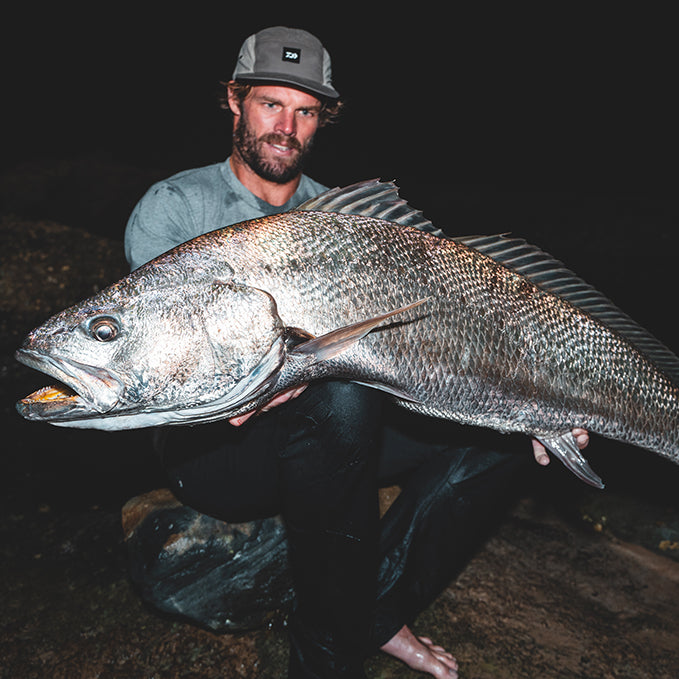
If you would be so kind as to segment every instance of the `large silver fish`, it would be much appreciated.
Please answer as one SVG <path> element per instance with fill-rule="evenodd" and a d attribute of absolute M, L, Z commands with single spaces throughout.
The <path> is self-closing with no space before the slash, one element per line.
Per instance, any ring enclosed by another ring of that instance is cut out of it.
<path fill-rule="evenodd" d="M 501 236 L 448 239 L 399 198 L 394 184 L 372 181 L 329 192 L 291 212 L 238 224 L 198 237 L 167 252 L 96 295 L 60 313 L 30 333 L 17 353 L 17 359 L 64 382 L 73 392 L 59 386 L 42 389 L 16 404 L 23 417 L 65 426 L 115 430 L 169 424 L 189 424 L 236 416 L 261 405 L 283 389 L 318 378 L 336 376 L 388 390 L 403 406 L 422 413 L 506 432 L 523 432 L 539 439 L 586 483 L 603 485 L 576 447 L 570 430 L 575 427 L 646 448 L 679 463 L 679 359 L 596 291 L 544 253 L 522 241 Z"/>

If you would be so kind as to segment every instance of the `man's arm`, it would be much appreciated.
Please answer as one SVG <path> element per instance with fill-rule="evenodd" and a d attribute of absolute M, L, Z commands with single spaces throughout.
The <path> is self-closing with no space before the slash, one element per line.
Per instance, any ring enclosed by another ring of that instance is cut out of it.
<path fill-rule="evenodd" d="M 234 426 L 240 426 L 253 416 L 262 412 L 266 412 L 272 408 L 296 397 L 303 392 L 307 385 L 305 384 L 298 387 L 292 388 L 277 394 L 275 397 L 259 410 L 254 410 L 239 416 L 231 418 L 228 421 Z M 534 456 L 537 463 L 543 466 L 549 465 L 550 458 L 544 446 L 536 438 L 531 438 Z M 579 449 L 583 449 L 589 444 L 589 436 L 587 430 L 579 428 L 576 428 L 571 431 L 575 438 Z"/>

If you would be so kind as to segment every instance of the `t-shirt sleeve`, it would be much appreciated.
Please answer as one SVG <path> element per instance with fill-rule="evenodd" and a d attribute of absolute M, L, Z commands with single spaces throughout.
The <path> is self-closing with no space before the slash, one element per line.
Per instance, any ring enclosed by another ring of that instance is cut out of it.
<path fill-rule="evenodd" d="M 188 239 L 193 231 L 191 226 L 192 218 L 188 204 L 181 192 L 169 184 L 162 182 L 151 187 L 137 204 L 131 214 L 126 227 L 124 240 L 125 254 L 132 270 L 138 267 Z"/>

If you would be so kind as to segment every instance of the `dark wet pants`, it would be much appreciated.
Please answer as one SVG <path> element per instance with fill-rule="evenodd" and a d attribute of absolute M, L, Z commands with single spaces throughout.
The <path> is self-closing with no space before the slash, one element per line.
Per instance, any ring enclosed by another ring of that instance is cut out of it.
<path fill-rule="evenodd" d="M 302 395 L 237 429 L 224 422 L 189 428 L 171 428 L 163 458 L 177 495 L 185 504 L 226 521 L 245 521 L 281 513 L 286 523 L 296 603 L 289 621 L 290 651 L 289 678 L 363 677 L 362 661 L 426 608 L 465 564 L 508 502 L 516 497 L 513 482 L 530 465 L 528 453 L 522 456 L 469 447 L 455 448 L 455 441 L 444 441 L 446 425 L 386 405 L 385 395 L 364 387 L 335 381 L 311 385 Z M 377 486 L 395 482 L 401 486 L 401 493 L 380 521 Z M 422 428 L 418 433 L 403 428 L 403 422 Z M 385 426 L 385 417 L 394 419 Z"/>

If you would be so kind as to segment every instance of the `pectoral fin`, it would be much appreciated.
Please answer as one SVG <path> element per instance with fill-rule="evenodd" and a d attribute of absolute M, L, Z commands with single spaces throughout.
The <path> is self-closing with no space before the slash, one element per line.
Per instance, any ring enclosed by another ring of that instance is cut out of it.
<path fill-rule="evenodd" d="M 581 480 L 588 484 L 601 489 L 605 488 L 602 480 L 591 468 L 578 447 L 575 439 L 570 431 L 560 434 L 556 433 L 549 435 L 536 435 L 536 438 L 549 450 L 570 470 Z"/>
<path fill-rule="evenodd" d="M 298 345 L 292 350 L 291 354 L 313 356 L 312 364 L 330 359 L 344 351 L 364 337 L 382 322 L 396 315 L 417 307 L 430 298 L 425 298 L 406 306 L 384 314 L 362 321 L 342 327 L 320 336 L 311 339 Z"/>

